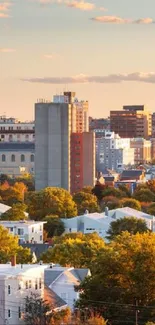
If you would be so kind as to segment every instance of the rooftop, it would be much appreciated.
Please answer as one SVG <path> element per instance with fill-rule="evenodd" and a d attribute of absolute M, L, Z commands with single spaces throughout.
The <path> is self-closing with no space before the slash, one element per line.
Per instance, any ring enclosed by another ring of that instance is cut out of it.
<path fill-rule="evenodd" d="M 4 220 L 0 220 L 0 224 L 4 224 L 5 225 L 9 224 L 18 226 L 25 225 L 31 226 L 39 224 L 44 224 L 47 222 L 45 221 L 40 221 L 28 220 L 14 221 Z"/>
<path fill-rule="evenodd" d="M 47 264 L 39 265 L 41 264 L 26 264 L 20 265 L 22 264 L 17 264 L 16 266 L 12 266 L 10 262 L 9 264 L 0 264 L 0 277 L 7 277 L 21 275 L 25 275 L 25 277 L 28 272 L 34 272 L 34 275 L 35 273 L 37 277 L 37 272 L 40 270 L 44 271 L 48 266 Z"/>

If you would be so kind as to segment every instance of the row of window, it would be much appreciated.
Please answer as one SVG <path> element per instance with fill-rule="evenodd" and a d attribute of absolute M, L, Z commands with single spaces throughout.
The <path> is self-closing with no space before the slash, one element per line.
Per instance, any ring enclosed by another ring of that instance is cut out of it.
<path fill-rule="evenodd" d="M 7 160 L 7 156 L 4 154 L 2 154 L 1 159 L 2 162 L 6 162 Z M 26 158 L 24 154 L 21 154 L 20 159 L 21 162 L 25 162 L 26 160 Z M 16 161 L 16 157 L 15 154 L 12 154 L 11 157 L 11 162 L 15 162 Z M 30 162 L 34 162 L 34 154 L 31 154 L 30 157 Z"/>
<path fill-rule="evenodd" d="M 18 307 L 18 316 L 20 320 L 22 316 L 21 307 Z M 12 313 L 10 309 L 8 309 L 8 318 L 11 318 L 12 317 Z"/>
<path fill-rule="evenodd" d="M 25 287 L 24 285 L 23 287 L 24 283 L 19 282 L 18 286 L 18 290 L 21 290 L 22 288 L 25 289 L 31 289 L 33 287 L 32 280 L 27 280 L 25 283 Z M 42 280 L 40 277 L 39 282 L 37 278 L 35 281 L 34 286 L 35 290 L 41 289 L 42 287 Z M 10 294 L 14 293 L 14 290 L 11 290 L 11 285 L 8 285 L 8 295 L 12 295 Z"/>

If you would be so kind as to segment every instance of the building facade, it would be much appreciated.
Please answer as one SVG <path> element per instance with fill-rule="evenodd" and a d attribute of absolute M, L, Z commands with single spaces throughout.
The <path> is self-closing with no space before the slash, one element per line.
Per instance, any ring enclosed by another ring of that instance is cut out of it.
<path fill-rule="evenodd" d="M 35 146 L 33 142 L 20 142 L 22 143 L 14 142 L 0 142 L 0 173 L 2 174 L 6 174 L 14 177 L 22 175 L 27 173 L 34 174 L 34 164 Z"/>
<path fill-rule="evenodd" d="M 134 164 L 134 151 L 135 150 L 130 147 L 130 139 L 125 138 L 125 139 L 120 138 L 118 134 L 116 134 L 113 132 L 106 132 L 105 137 L 96 139 L 96 168 L 98 173 L 101 172 L 104 174 L 106 169 L 109 169 L 114 170 L 118 172 L 124 169 L 126 166 Z"/>
<path fill-rule="evenodd" d="M 95 119 L 91 117 L 89 117 L 89 130 L 95 132 L 96 139 L 97 138 L 104 137 L 106 132 L 106 131 L 110 131 L 110 118 L 103 118 Z"/>
<path fill-rule="evenodd" d="M 35 136 L 35 129 L 34 122 L 21 122 L 15 118 L 3 116 L 0 116 L 0 141 L 3 142 L 34 142 Z"/>
<path fill-rule="evenodd" d="M 94 186 L 95 180 L 95 136 L 93 132 L 84 132 L 82 133 L 72 133 L 71 136 L 71 192 L 73 193 L 80 190 L 85 186 Z"/>
<path fill-rule="evenodd" d="M 38 298 L 44 298 L 44 269 L 48 266 L 42 265 L 17 265 L 13 259 L 11 264 L 0 264 L 0 321 L 0 325 L 20 325 L 24 324 L 25 307 L 26 297 L 30 297 L 33 294 L 37 295 Z"/>
<path fill-rule="evenodd" d="M 110 123 L 111 131 L 115 132 L 115 133 L 119 134 L 120 137 L 125 138 L 137 138 L 135 137 L 142 138 L 140 137 L 146 138 L 150 137 L 152 133 L 152 116 L 150 112 L 148 111 L 144 105 L 137 105 L 132 106 L 123 106 L 123 110 L 115 111 L 111 111 L 110 114 Z"/>
<path fill-rule="evenodd" d="M 9 230 L 9 233 L 15 236 L 18 236 L 19 240 L 20 244 L 25 243 L 42 244 L 43 242 L 43 227 L 46 222 L 38 222 L 26 220 L 18 221 L 6 221 L 0 220 L 0 225 L 1 225 Z"/>
<path fill-rule="evenodd" d="M 133 138 L 135 139 L 131 139 L 131 148 L 135 149 L 134 150 L 134 163 L 137 164 L 143 164 L 147 163 L 151 161 L 151 142 L 150 140 L 146 140 L 143 138 Z"/>

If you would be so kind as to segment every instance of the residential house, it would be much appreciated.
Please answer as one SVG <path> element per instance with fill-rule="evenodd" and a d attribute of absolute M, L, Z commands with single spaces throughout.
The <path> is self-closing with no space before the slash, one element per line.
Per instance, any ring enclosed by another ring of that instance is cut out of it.
<path fill-rule="evenodd" d="M 11 221 L 6 221 L 0 220 L 0 225 L 8 229 L 11 234 L 19 237 L 19 243 L 43 243 L 43 226 L 45 222 L 40 221 L 36 222 L 32 220 Z"/>
<path fill-rule="evenodd" d="M 141 182 L 145 181 L 145 175 L 144 170 L 136 169 L 135 170 L 133 169 L 129 170 L 123 170 L 123 171 L 120 176 L 120 179 L 121 181 L 126 180 L 135 180 Z"/>
<path fill-rule="evenodd" d="M 71 308 L 72 311 L 74 309 L 74 305 L 77 300 L 79 297 L 79 292 L 75 292 L 75 286 L 81 284 L 79 283 L 85 279 L 85 277 L 90 276 L 90 272 L 89 269 L 77 269 L 73 267 L 67 267 L 55 266 L 51 265 L 50 267 L 46 269 L 44 274 L 45 278 L 45 284 L 48 289 L 48 292 L 46 288 L 45 287 L 45 292 L 46 296 L 50 298 L 51 296 L 51 300 L 55 302 L 54 310 L 55 309 L 61 309 L 66 307 L 67 306 Z M 49 290 L 50 288 L 51 292 Z"/>
<path fill-rule="evenodd" d="M 0 321 L 0 325 L 20 325 L 24 324 L 25 301 L 25 298 L 31 296 L 33 293 L 39 297 L 44 298 L 44 271 L 47 265 L 37 265 L 39 264 L 31 265 L 16 265 L 15 258 L 12 258 L 12 263 L 8 264 L 0 264 Z"/>

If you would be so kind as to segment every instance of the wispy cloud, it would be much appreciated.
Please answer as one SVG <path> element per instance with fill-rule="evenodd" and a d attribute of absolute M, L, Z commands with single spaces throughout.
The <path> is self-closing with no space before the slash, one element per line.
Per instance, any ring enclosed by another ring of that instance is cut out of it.
<path fill-rule="evenodd" d="M 8 18 L 9 16 L 9 9 L 11 5 L 11 3 L 9 2 L 3 2 L 1 3 L 0 4 L 0 18 Z"/>
<path fill-rule="evenodd" d="M 9 53 L 17 51 L 15 50 L 17 49 L 9 48 L 0 48 L 0 52 L 3 53 Z"/>
<path fill-rule="evenodd" d="M 93 20 L 97 22 L 103 23 L 118 24 L 154 24 L 155 22 L 152 18 L 143 18 L 135 20 L 122 18 L 117 16 L 96 16 L 98 17 L 94 17 L 90 19 Z"/>
<path fill-rule="evenodd" d="M 81 74 L 76 76 L 70 77 L 64 77 L 60 78 L 56 77 L 38 78 L 25 78 L 21 79 L 22 81 L 34 83 L 55 84 L 63 84 L 92 83 L 98 83 L 102 84 L 111 83 L 132 82 L 138 82 L 151 83 L 155 84 L 155 72 L 146 73 L 138 72 L 133 72 L 135 73 L 126 74 L 128 73 L 120 74 L 113 74 L 102 76 L 89 76 Z"/>
<path fill-rule="evenodd" d="M 55 3 L 60 5 L 64 5 L 70 8 L 78 9 L 84 11 L 91 11 L 95 9 L 96 9 L 100 10 L 105 11 L 106 9 L 102 7 L 101 8 L 97 8 L 95 4 L 91 2 L 86 2 L 83 0 L 52 0 L 38 0 L 40 4 L 45 5 L 51 4 Z"/>
<path fill-rule="evenodd" d="M 54 59 L 62 57 L 58 54 L 56 53 L 52 53 L 50 54 L 44 54 L 44 58 L 49 59 Z"/>

